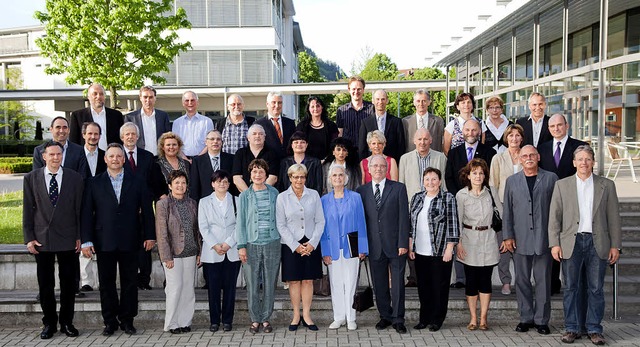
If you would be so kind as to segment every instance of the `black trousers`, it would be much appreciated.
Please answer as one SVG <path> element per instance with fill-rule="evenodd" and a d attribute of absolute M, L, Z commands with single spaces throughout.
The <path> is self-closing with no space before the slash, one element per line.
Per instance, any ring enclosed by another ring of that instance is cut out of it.
<path fill-rule="evenodd" d="M 450 287 L 449 284 L 452 270 L 453 260 L 444 263 L 442 256 L 424 256 L 416 253 L 415 260 L 416 276 L 420 305 L 420 313 L 419 322 L 427 325 L 432 324 L 442 326 L 447 314 Z"/>
<path fill-rule="evenodd" d="M 37 275 L 40 298 L 40 302 L 44 315 L 42 320 L 45 325 L 49 325 L 56 326 L 59 320 L 61 325 L 73 324 L 76 285 L 75 278 L 76 272 L 79 268 L 79 261 L 78 254 L 73 250 L 68 251 L 54 252 L 41 252 L 35 256 L 37 267 Z M 55 263 L 57 257 L 58 265 L 60 288 L 60 315 L 58 316 L 56 309 L 57 304 L 54 291 L 55 285 Z"/>
<path fill-rule="evenodd" d="M 150 277 L 152 269 L 152 258 L 151 251 L 147 251 L 143 248 L 139 250 L 138 266 L 139 270 L 137 276 L 137 286 L 146 286 L 150 284 Z"/>
<path fill-rule="evenodd" d="M 208 287 L 208 293 L 210 316 L 210 323 L 219 325 L 222 317 L 222 324 L 232 324 L 235 308 L 236 284 L 240 268 L 241 261 L 230 262 L 226 255 L 224 261 L 216 263 L 204 263 L 204 271 Z M 222 293 L 222 302 L 220 301 Z"/>
<path fill-rule="evenodd" d="M 371 267 L 371 273 L 376 300 L 376 304 L 381 318 L 389 321 L 393 323 L 404 323 L 405 319 L 405 288 L 404 284 L 405 276 L 405 269 L 407 257 L 406 255 L 389 258 L 382 252 L 380 257 L 376 259 L 370 257 L 369 260 Z M 391 273 L 391 290 L 389 287 L 389 270 Z"/>
<path fill-rule="evenodd" d="M 114 327 L 121 323 L 133 323 L 133 318 L 137 315 L 138 305 L 138 292 L 136 282 L 139 253 L 137 250 L 128 252 L 121 251 L 107 252 L 97 252 L 98 275 L 99 279 L 102 316 L 105 324 Z M 116 284 L 116 277 L 118 269 L 120 273 L 121 294 L 119 299 Z"/>

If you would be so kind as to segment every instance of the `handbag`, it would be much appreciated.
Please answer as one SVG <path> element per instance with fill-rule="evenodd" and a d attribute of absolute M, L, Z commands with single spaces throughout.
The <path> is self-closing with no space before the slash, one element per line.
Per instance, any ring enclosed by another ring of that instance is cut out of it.
<path fill-rule="evenodd" d="M 314 280 L 313 283 L 313 293 L 314 295 L 325 296 L 330 296 L 331 294 L 331 289 L 329 275 L 327 270 L 327 273 L 322 275 L 322 278 Z"/>
<path fill-rule="evenodd" d="M 374 306 L 373 291 L 371 286 L 371 282 L 367 264 L 363 259 L 360 265 L 357 282 L 359 282 L 360 275 L 362 266 L 362 263 L 365 263 L 365 270 L 367 273 L 368 283 L 368 287 L 361 291 L 355 291 L 353 303 L 352 308 L 358 312 L 362 312 Z"/>
<path fill-rule="evenodd" d="M 492 194 L 491 195 L 491 190 L 489 187 L 489 192 L 491 197 L 493 209 L 493 212 L 491 226 L 492 228 L 496 233 L 502 231 L 502 219 L 496 206 L 495 201 Z"/>

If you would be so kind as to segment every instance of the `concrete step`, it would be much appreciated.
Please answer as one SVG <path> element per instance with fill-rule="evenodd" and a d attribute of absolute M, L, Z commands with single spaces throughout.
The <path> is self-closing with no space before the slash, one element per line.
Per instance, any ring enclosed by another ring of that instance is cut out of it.
<path fill-rule="evenodd" d="M 625 199 L 620 199 L 619 206 L 620 212 L 640 212 L 640 198 L 623 198 Z"/>
<path fill-rule="evenodd" d="M 640 257 L 640 241 L 622 241 L 622 254 L 623 254 L 625 258 L 631 258 Z"/>
<path fill-rule="evenodd" d="M 625 275 L 619 274 L 618 279 L 618 295 L 636 295 L 640 294 L 640 275 Z M 608 273 L 605 277 L 604 289 L 606 293 L 612 293 L 613 281 L 613 274 Z"/>
<path fill-rule="evenodd" d="M 640 241 L 640 225 L 637 225 L 633 226 L 622 226 L 622 240 L 625 241 Z"/>
<path fill-rule="evenodd" d="M 620 212 L 622 226 L 640 226 L 640 212 L 632 211 L 634 212 Z"/>
<path fill-rule="evenodd" d="M 640 258 L 636 257 L 628 257 L 625 253 L 620 258 L 618 262 L 618 272 L 620 276 L 640 275 Z"/>

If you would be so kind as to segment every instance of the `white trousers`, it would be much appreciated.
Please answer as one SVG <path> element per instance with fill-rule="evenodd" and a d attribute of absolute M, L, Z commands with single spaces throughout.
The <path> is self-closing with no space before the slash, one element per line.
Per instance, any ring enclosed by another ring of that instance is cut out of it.
<path fill-rule="evenodd" d="M 357 278 L 359 262 L 359 258 L 353 258 L 345 259 L 341 253 L 339 260 L 332 260 L 332 263 L 328 266 L 330 279 L 332 304 L 334 317 L 334 321 L 340 321 L 355 322 L 356 318 L 356 311 L 352 308 L 353 300 L 357 285 Z"/>
<path fill-rule="evenodd" d="M 79 254 L 80 272 L 80 287 L 87 285 L 91 286 L 93 289 L 97 289 L 98 285 L 97 284 L 97 265 L 93 256 L 89 258 L 84 257 L 82 253 Z"/>
<path fill-rule="evenodd" d="M 172 269 L 164 268 L 166 280 L 165 295 L 166 293 L 166 307 L 164 331 L 184 327 L 191 327 L 195 309 L 195 290 L 196 256 L 184 258 L 174 258 L 174 266 Z"/>

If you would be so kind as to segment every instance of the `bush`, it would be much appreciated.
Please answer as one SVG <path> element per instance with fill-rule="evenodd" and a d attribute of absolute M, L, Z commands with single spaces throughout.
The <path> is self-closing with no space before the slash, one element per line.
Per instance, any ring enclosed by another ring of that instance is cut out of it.
<path fill-rule="evenodd" d="M 31 171 L 33 166 L 33 158 L 29 157 L 7 157 L 3 158 L 0 158 L 0 174 L 27 173 Z"/>

